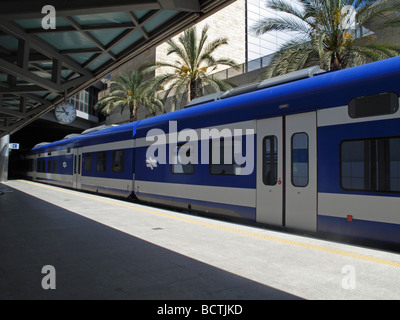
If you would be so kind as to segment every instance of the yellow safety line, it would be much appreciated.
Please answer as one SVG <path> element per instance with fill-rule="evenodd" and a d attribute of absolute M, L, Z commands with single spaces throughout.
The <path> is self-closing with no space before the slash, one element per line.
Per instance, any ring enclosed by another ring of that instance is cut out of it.
<path fill-rule="evenodd" d="M 311 249 L 330 253 L 349 257 L 361 260 L 368 261 L 391 266 L 400 268 L 400 262 L 393 261 L 350 252 L 346 251 L 319 246 L 296 241 L 279 238 L 241 230 L 233 228 L 221 226 L 205 222 L 197 221 L 192 219 L 181 217 L 171 215 L 131 205 L 113 201 L 102 198 L 99 198 L 84 194 L 47 185 L 24 180 L 18 180 L 18 181 L 29 184 L 63 192 L 64 193 L 73 195 L 97 201 L 122 207 L 168 218 L 182 221 L 207 227 L 230 232 L 267 240 L 291 245 Z"/>

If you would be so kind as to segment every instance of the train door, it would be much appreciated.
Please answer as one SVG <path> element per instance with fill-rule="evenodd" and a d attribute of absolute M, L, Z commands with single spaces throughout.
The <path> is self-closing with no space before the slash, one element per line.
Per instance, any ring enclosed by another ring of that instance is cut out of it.
<path fill-rule="evenodd" d="M 316 132 L 316 112 L 259 120 L 257 122 L 257 181 L 256 208 L 257 222 L 273 225 L 312 231 L 316 230 L 317 209 Z"/>
<path fill-rule="evenodd" d="M 81 181 L 82 175 L 81 177 L 82 167 L 82 149 L 80 148 L 76 148 L 74 154 L 74 160 L 73 179 L 73 188 L 77 189 L 81 189 Z"/>
<path fill-rule="evenodd" d="M 285 200 L 285 223 L 286 227 L 299 229 L 309 231 L 316 231 L 317 227 L 317 151 L 316 112 L 311 112 L 307 113 L 292 115 L 286 117 L 286 153 L 286 167 Z"/>
<path fill-rule="evenodd" d="M 282 226 L 283 222 L 283 143 L 283 121 L 281 116 L 276 118 L 257 120 L 257 181 L 256 210 L 257 222 L 273 225 Z"/>

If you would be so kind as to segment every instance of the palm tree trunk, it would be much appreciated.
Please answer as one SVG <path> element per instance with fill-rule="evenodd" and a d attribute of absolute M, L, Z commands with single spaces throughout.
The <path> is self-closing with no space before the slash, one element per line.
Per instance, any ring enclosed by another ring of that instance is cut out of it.
<path fill-rule="evenodd" d="M 197 82 L 196 80 L 191 80 L 189 86 L 189 93 L 188 95 L 190 100 L 189 101 L 189 102 L 198 97 Z"/>
<path fill-rule="evenodd" d="M 342 60 L 339 53 L 335 52 L 332 55 L 330 65 L 330 71 L 339 70 L 343 69 Z"/>
<path fill-rule="evenodd" d="M 130 105 L 130 122 L 134 122 L 136 120 L 137 116 L 137 104 L 138 103 L 134 102 Z"/>

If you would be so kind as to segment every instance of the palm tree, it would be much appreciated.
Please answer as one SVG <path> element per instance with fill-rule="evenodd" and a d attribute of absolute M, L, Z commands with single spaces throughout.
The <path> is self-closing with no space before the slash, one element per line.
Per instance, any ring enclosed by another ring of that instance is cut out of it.
<path fill-rule="evenodd" d="M 110 93 L 100 99 L 95 107 L 101 109 L 102 113 L 109 114 L 115 109 L 121 109 L 121 114 L 125 108 L 128 107 L 130 111 L 130 121 L 132 122 L 137 119 L 137 111 L 140 106 L 144 106 L 149 110 L 151 114 L 155 114 L 159 110 L 163 111 L 163 106 L 151 91 L 147 81 L 144 80 L 145 74 L 139 71 L 133 71 L 128 74 L 123 73 L 119 74 L 117 79 L 110 82 L 111 88 Z"/>
<path fill-rule="evenodd" d="M 232 86 L 229 82 L 213 78 L 210 73 L 216 70 L 219 65 L 223 65 L 236 68 L 239 66 L 232 60 L 227 58 L 218 59 L 214 57 L 216 50 L 222 46 L 228 44 L 227 38 L 219 38 L 207 43 L 208 38 L 207 34 L 209 27 L 205 26 L 202 30 L 199 38 L 196 27 L 189 28 L 178 38 L 178 42 L 172 39 L 167 41 L 168 47 L 167 55 L 175 54 L 177 58 L 176 63 L 159 62 L 151 63 L 144 65 L 142 70 L 149 72 L 159 68 L 170 68 L 171 72 L 167 72 L 155 77 L 152 82 L 154 91 L 165 90 L 163 100 L 166 100 L 173 91 L 174 93 L 172 100 L 172 110 L 175 110 L 178 102 L 184 103 L 207 93 L 230 89 Z"/>
<path fill-rule="evenodd" d="M 364 0 L 299 0 L 295 2 L 286 0 L 267 0 L 266 7 L 275 10 L 280 14 L 275 18 L 265 18 L 253 27 L 253 31 L 259 35 L 272 31 L 287 31 L 294 32 L 295 37 L 280 48 L 267 69 L 265 77 L 269 77 L 294 71 L 314 65 L 319 65 L 322 69 L 329 70 L 342 69 L 400 55 L 400 47 L 391 45 L 377 45 L 372 42 L 377 39 L 367 28 L 373 20 L 376 30 L 391 27 L 396 27 L 400 25 L 399 13 L 400 7 L 400 0 L 382 0 L 378 1 Z"/>

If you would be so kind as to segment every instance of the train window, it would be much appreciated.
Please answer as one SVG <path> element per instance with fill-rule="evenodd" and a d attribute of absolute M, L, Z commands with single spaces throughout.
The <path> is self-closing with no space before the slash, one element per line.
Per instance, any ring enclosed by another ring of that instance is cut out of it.
<path fill-rule="evenodd" d="M 194 145 L 186 143 L 187 144 L 181 144 L 176 147 L 175 152 L 172 153 L 172 162 L 171 169 L 173 174 L 193 174 L 194 172 Z"/>
<path fill-rule="evenodd" d="M 393 114 L 397 112 L 399 108 L 399 98 L 397 94 L 392 92 L 387 93 L 383 93 L 381 94 L 368 96 L 355 98 L 350 101 L 348 111 L 350 118 L 359 118 L 375 116 L 386 115 Z"/>
<path fill-rule="evenodd" d="M 341 146 L 340 163 L 340 175 L 342 188 L 346 190 L 352 190 L 378 192 L 400 192 L 400 138 L 379 138 L 377 139 L 371 139 L 347 141 L 342 142 Z"/>
<path fill-rule="evenodd" d="M 124 170 L 124 158 L 125 158 L 124 154 L 124 150 L 119 150 L 117 151 L 113 151 L 112 156 L 112 171 L 115 172 L 123 172 Z"/>
<path fill-rule="evenodd" d="M 239 158 L 241 161 L 242 153 L 242 146 L 240 140 L 234 140 L 227 138 L 223 138 L 219 139 L 213 140 L 209 143 L 211 144 L 210 151 L 210 173 L 214 175 L 239 175 L 241 166 L 240 164 L 236 162 Z"/>
<path fill-rule="evenodd" d="M 347 142 L 343 142 L 341 146 L 341 183 L 343 188 L 346 189 L 360 190 L 364 189 L 365 172 L 364 167 L 364 141 L 349 141 Z"/>
<path fill-rule="evenodd" d="M 400 138 L 392 138 L 394 139 L 389 139 L 389 143 L 388 145 L 389 149 L 390 167 L 389 169 L 390 175 L 389 174 L 390 180 L 389 184 L 390 188 L 390 191 L 395 192 L 400 192 Z"/>
<path fill-rule="evenodd" d="M 309 148 L 308 135 L 305 133 L 297 133 L 292 136 L 292 166 L 291 164 L 292 182 L 293 186 L 298 187 L 307 187 L 309 180 Z"/>
<path fill-rule="evenodd" d="M 98 172 L 102 172 L 106 171 L 107 153 L 105 152 L 98 152 L 97 155 L 96 169 Z"/>
<path fill-rule="evenodd" d="M 53 160 L 52 169 L 52 173 L 57 173 L 57 169 L 58 165 L 57 165 L 58 163 L 56 159 Z"/>
<path fill-rule="evenodd" d="M 83 155 L 84 166 L 84 170 L 87 171 L 91 171 L 92 169 L 92 153 L 87 153 Z"/>
<path fill-rule="evenodd" d="M 47 172 L 50 172 L 48 173 L 52 172 L 51 167 L 52 169 L 52 162 L 53 161 L 49 160 L 47 162 Z"/>
<path fill-rule="evenodd" d="M 46 172 L 46 162 L 47 161 L 43 160 L 41 162 L 42 165 L 41 172 Z"/>
<path fill-rule="evenodd" d="M 263 141 L 263 183 L 266 185 L 272 185 L 270 186 L 276 185 L 277 181 L 277 164 L 278 158 L 277 151 L 278 147 L 277 136 L 266 136 Z"/>

